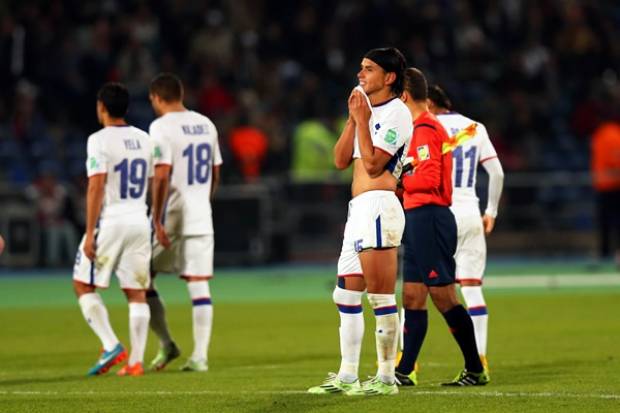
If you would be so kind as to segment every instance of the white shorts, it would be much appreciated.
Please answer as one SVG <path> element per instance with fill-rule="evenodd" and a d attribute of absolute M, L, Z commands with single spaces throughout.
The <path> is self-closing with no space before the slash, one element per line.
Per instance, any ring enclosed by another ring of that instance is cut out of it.
<path fill-rule="evenodd" d="M 354 198 L 349 202 L 348 218 L 346 224 L 341 252 L 338 263 L 338 277 L 353 276 L 362 276 L 361 264 L 358 256 L 359 252 L 368 249 L 396 247 L 400 246 L 405 224 L 405 218 L 402 206 L 394 192 L 374 190 L 362 193 Z"/>
<path fill-rule="evenodd" d="M 486 242 L 483 227 L 482 219 L 480 215 L 468 214 L 470 215 L 455 215 L 457 225 L 458 235 L 457 248 L 455 256 L 456 266 L 456 277 L 457 281 L 464 281 L 468 280 L 477 281 L 481 281 L 484 274 L 486 263 Z"/>
<path fill-rule="evenodd" d="M 214 245 L 214 239 L 213 234 L 189 236 L 173 235 L 169 234 L 171 245 L 169 249 L 164 249 L 157 241 L 155 237 L 153 243 L 153 255 L 151 267 L 153 271 L 178 274 L 182 277 L 187 276 L 204 276 L 211 277 L 213 273 Z"/>
<path fill-rule="evenodd" d="M 142 225 L 104 225 L 95 232 L 96 258 L 94 263 L 83 254 L 84 235 L 77 252 L 73 273 L 73 279 L 96 287 L 105 288 L 109 286 L 111 274 L 114 272 L 119 279 L 120 287 L 124 289 L 147 289 L 150 282 L 150 273 L 149 268 L 151 256 L 150 227 L 147 221 Z"/>

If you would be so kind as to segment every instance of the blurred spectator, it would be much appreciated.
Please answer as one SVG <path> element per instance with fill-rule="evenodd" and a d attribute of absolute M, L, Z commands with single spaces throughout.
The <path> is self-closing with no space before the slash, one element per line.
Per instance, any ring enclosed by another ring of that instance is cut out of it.
<path fill-rule="evenodd" d="M 229 143 L 235 159 L 240 169 L 245 182 L 254 182 L 260 177 L 262 164 L 267 153 L 268 145 L 268 141 L 267 137 L 262 131 L 255 127 L 251 126 L 237 126 L 230 132 Z"/>
<path fill-rule="evenodd" d="M 599 234 L 599 253 L 601 258 L 610 258 L 614 249 L 616 262 L 620 266 L 620 122 L 614 121 L 608 121 L 601 124 L 594 132 L 592 138 L 592 168 L 593 184 L 596 194 Z"/>
<path fill-rule="evenodd" d="M 73 209 L 68 192 L 64 186 L 58 182 L 56 175 L 56 166 L 50 164 L 46 166 L 34 183 L 26 189 L 26 195 L 36 204 L 38 217 L 42 232 L 43 260 L 43 265 L 54 267 L 71 263 L 73 259 L 73 255 L 78 245 L 76 230 L 71 222 L 73 215 Z"/>
<path fill-rule="evenodd" d="M 300 123 L 295 129 L 293 135 L 293 150 L 291 170 L 292 172 L 292 179 L 296 182 L 319 182 L 324 181 L 337 175 L 334 163 L 333 148 L 338 137 L 321 122 L 317 120 L 307 120 Z"/>

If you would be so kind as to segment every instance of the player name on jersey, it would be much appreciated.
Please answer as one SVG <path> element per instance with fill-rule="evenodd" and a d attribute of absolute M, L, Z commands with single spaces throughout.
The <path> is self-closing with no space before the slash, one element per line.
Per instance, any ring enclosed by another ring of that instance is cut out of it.
<path fill-rule="evenodd" d="M 182 125 L 181 128 L 184 134 L 189 135 L 203 135 L 208 134 L 210 133 L 209 128 L 210 130 L 209 125 L 205 124 L 200 124 L 196 125 Z"/>
<path fill-rule="evenodd" d="M 129 139 L 124 139 L 124 144 L 126 149 L 131 150 L 138 150 L 142 149 L 142 147 L 139 140 Z"/>

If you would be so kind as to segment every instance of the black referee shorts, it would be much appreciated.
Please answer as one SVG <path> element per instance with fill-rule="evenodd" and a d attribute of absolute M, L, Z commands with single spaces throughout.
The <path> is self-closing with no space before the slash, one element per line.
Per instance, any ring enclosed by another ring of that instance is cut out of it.
<path fill-rule="evenodd" d="M 456 265 L 454 257 L 457 244 L 457 230 L 455 218 L 449 207 L 434 205 L 427 205 L 405 210 L 406 223 L 403 238 L 404 253 L 403 282 L 422 282 L 428 286 L 440 286 L 455 283 L 455 271 Z"/>

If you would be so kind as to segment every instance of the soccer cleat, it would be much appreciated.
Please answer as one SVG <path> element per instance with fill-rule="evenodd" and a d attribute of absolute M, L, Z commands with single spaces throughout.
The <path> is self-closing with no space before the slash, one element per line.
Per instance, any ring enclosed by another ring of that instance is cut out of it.
<path fill-rule="evenodd" d="M 122 367 L 117 373 L 118 376 L 140 376 L 144 375 L 144 370 L 142 364 L 143 363 L 138 362 L 131 366 L 128 364 Z"/>
<path fill-rule="evenodd" d="M 169 345 L 161 348 L 155 357 L 151 362 L 149 366 L 149 370 L 154 371 L 158 371 L 164 369 L 170 362 L 179 357 L 181 353 L 180 350 L 174 342 L 171 342 Z"/>
<path fill-rule="evenodd" d="M 399 393 L 398 387 L 396 383 L 388 384 L 380 380 L 377 375 L 369 380 L 362 383 L 361 387 L 356 389 L 352 389 L 344 393 L 349 396 L 367 396 L 390 395 L 395 395 Z"/>
<path fill-rule="evenodd" d="M 403 352 L 399 350 L 397 353 L 397 356 L 395 361 L 395 365 L 397 366 L 399 365 L 403 355 Z M 419 372 L 420 367 L 417 361 L 414 364 L 414 372 Z M 377 367 L 378 366 L 378 362 L 376 362 Z"/>
<path fill-rule="evenodd" d="M 339 379 L 337 374 L 330 372 L 325 380 L 321 385 L 312 387 L 308 389 L 308 393 L 315 394 L 327 394 L 346 393 L 352 390 L 361 388 L 359 379 L 352 383 L 348 383 L 344 382 Z"/>
<path fill-rule="evenodd" d="M 186 363 L 180 368 L 181 371 L 185 371 L 204 372 L 208 370 L 208 368 L 207 364 L 205 360 L 193 361 L 195 360 L 188 359 Z"/>
<path fill-rule="evenodd" d="M 453 381 L 445 383 L 442 383 L 442 386 L 480 386 L 485 385 L 490 382 L 490 379 L 487 372 L 483 370 L 482 372 L 478 373 L 469 372 L 465 369 L 457 375 Z"/>
<path fill-rule="evenodd" d="M 88 371 L 87 375 L 92 376 L 103 374 L 105 373 L 113 366 L 120 363 L 126 359 L 128 355 L 127 352 L 119 342 L 112 350 L 108 351 L 102 351 L 100 357 L 94 366 Z"/>
<path fill-rule="evenodd" d="M 408 375 L 395 371 L 395 380 L 397 385 L 400 386 L 414 386 L 418 385 L 417 374 L 415 370 Z"/>

